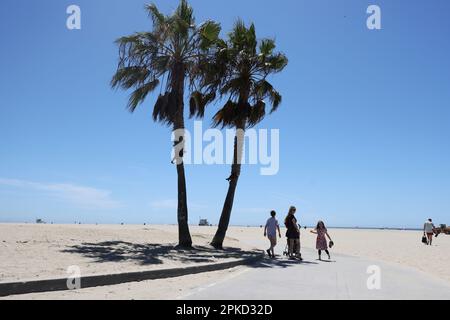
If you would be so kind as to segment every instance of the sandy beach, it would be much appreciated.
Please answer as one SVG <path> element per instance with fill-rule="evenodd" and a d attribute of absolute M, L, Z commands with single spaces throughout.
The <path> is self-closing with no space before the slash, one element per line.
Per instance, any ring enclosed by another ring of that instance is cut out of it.
<path fill-rule="evenodd" d="M 230 250 L 222 253 L 211 249 L 208 244 L 215 231 L 215 227 L 206 227 L 192 226 L 191 231 L 194 244 L 200 251 L 196 252 L 180 252 L 173 249 L 177 239 L 177 227 L 172 225 L 72 225 L 0 224 L 0 282 L 28 279 L 41 279 L 67 276 L 67 267 L 73 265 L 79 266 L 83 274 L 98 274 L 158 268 L 166 268 L 199 263 L 223 261 L 241 256 L 256 249 L 261 251 L 266 247 L 261 248 L 262 229 L 253 227 L 230 227 L 225 244 Z M 425 246 L 420 242 L 421 231 L 410 231 L 332 229 L 328 230 L 335 243 L 331 252 L 360 257 L 411 267 L 450 283 L 450 236 L 442 235 L 434 239 L 433 246 Z M 302 230 L 301 241 L 303 248 L 315 248 L 315 236 L 307 230 Z M 286 239 L 282 238 L 276 251 L 281 255 Z"/>
<path fill-rule="evenodd" d="M 83 275 L 118 273 L 126 271 L 134 271 L 176 267 L 198 263 L 223 262 L 246 255 L 251 247 L 230 237 L 227 238 L 228 250 L 220 253 L 207 245 L 210 239 L 209 234 L 192 231 L 192 237 L 196 247 L 194 251 L 181 251 L 174 248 L 177 241 L 177 227 L 173 226 L 99 225 L 66 225 L 24 224 L 0 224 L 0 281 L 9 281 L 66 277 L 68 266 L 79 266 Z"/>

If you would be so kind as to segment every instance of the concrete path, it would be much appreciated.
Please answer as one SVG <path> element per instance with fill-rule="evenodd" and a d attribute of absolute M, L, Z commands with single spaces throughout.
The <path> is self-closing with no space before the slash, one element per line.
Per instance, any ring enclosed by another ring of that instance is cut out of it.
<path fill-rule="evenodd" d="M 270 300 L 288 299 L 450 299 L 450 284 L 411 268 L 342 255 L 332 254 L 332 261 L 317 261 L 317 254 L 315 250 L 302 249 L 302 253 L 304 258 L 304 262 L 291 261 L 280 255 L 277 260 L 265 259 L 260 263 L 242 269 L 234 276 L 218 283 L 194 289 L 182 299 L 266 299 Z M 379 277 L 379 289 L 377 289 L 376 274 L 379 270 Z M 259 243 L 254 242 L 264 249 L 265 242 Z M 277 254 L 281 254 L 282 249 L 280 244 Z"/>

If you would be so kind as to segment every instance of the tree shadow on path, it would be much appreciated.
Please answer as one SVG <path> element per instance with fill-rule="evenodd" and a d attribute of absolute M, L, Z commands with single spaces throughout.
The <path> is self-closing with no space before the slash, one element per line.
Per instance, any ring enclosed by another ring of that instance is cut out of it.
<path fill-rule="evenodd" d="M 95 262 L 115 262 L 134 261 L 142 265 L 148 265 L 161 264 L 169 260 L 184 263 L 199 263 L 218 262 L 218 260 L 233 258 L 237 259 L 251 257 L 256 254 L 260 254 L 260 251 L 247 251 L 237 248 L 227 248 L 223 250 L 217 250 L 211 247 L 205 246 L 196 246 L 191 249 L 185 249 L 177 248 L 172 244 L 133 243 L 121 241 L 106 241 L 95 243 L 83 243 L 79 245 L 70 246 L 62 252 L 82 255 L 84 257 L 94 259 Z"/>

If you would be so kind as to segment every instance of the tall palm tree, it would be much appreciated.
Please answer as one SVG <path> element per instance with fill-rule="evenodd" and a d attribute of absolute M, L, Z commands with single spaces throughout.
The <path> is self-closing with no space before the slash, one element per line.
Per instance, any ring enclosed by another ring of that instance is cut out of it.
<path fill-rule="evenodd" d="M 218 41 L 215 48 L 215 53 L 212 58 L 207 56 L 207 60 L 201 64 L 201 75 L 199 79 L 201 90 L 193 92 L 190 101 L 190 110 L 191 116 L 203 116 L 206 105 L 216 98 L 216 92 L 218 97 L 226 98 L 226 102 L 220 110 L 213 116 L 213 125 L 217 126 L 235 128 L 233 163 L 231 167 L 231 174 L 228 178 L 229 184 L 217 231 L 211 243 L 215 248 L 222 248 L 225 236 L 230 220 L 236 188 L 241 171 L 242 153 L 245 130 L 258 124 L 266 115 L 266 104 L 264 99 L 268 99 L 271 104 L 270 113 L 276 111 L 282 100 L 281 96 L 267 80 L 268 75 L 282 71 L 288 63 L 287 57 L 283 54 L 275 51 L 275 41 L 271 39 L 265 39 L 258 41 L 256 37 L 255 27 L 252 23 L 248 29 L 242 21 L 238 20 L 235 24 L 233 30 L 229 33 L 227 41 Z"/>
<path fill-rule="evenodd" d="M 178 180 L 178 207 L 177 212 L 179 232 L 179 246 L 186 247 L 191 247 L 192 243 L 188 225 L 187 193 L 183 160 L 184 146 L 184 95 L 186 82 L 197 67 L 200 57 L 208 52 L 208 48 L 216 41 L 220 32 L 220 25 L 212 21 L 207 21 L 198 26 L 195 25 L 193 10 L 185 0 L 181 0 L 179 5 L 172 15 L 163 15 L 154 4 L 146 5 L 146 9 L 153 21 L 153 30 L 149 32 L 141 32 L 119 38 L 116 42 L 119 48 L 119 63 L 111 82 L 112 88 L 133 89 L 128 102 L 128 108 L 132 113 L 139 104 L 143 103 L 148 94 L 160 87 L 160 93 L 153 108 L 153 120 L 171 126 L 175 135 L 174 150 L 177 150 L 174 160 L 176 165 Z"/>

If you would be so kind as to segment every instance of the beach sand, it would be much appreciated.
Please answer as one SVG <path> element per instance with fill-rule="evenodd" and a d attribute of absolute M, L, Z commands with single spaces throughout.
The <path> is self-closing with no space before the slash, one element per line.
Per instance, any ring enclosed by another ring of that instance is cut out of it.
<path fill-rule="evenodd" d="M 224 262 L 234 258 L 240 258 L 251 252 L 251 247 L 230 237 L 226 237 L 228 250 L 224 252 L 217 251 L 208 245 L 210 238 L 209 234 L 200 231 L 192 230 L 191 235 L 197 250 L 191 251 L 178 250 L 174 249 L 177 239 L 177 226 L 98 225 L 60 225 L 38 224 L 0 224 L 0 282 L 23 280 L 32 280 L 62 277 L 67 277 L 68 266 L 79 266 L 83 275 L 117 273 L 127 271 L 134 271 L 185 266 L 197 263 Z"/>
<path fill-rule="evenodd" d="M 239 257 L 241 253 L 256 249 L 262 250 L 261 244 L 265 242 L 262 229 L 254 227 L 229 227 L 225 246 L 235 248 L 230 251 L 219 254 L 207 246 L 217 227 L 207 227 L 191 226 L 191 232 L 195 246 L 200 246 L 200 251 L 188 252 L 172 250 L 177 240 L 177 227 L 172 225 L 47 225 L 25 224 L 0 224 L 0 281 L 13 281 L 21 279 L 38 279 L 67 276 L 67 266 L 75 265 L 81 267 L 82 275 L 172 267 L 219 261 Z M 420 231 L 328 229 L 336 245 L 330 252 L 360 257 L 415 268 L 450 284 L 450 235 L 441 235 L 434 239 L 433 246 L 425 246 L 420 242 L 422 234 Z M 152 280 L 151 292 L 146 293 L 147 298 L 171 299 L 182 295 L 184 291 L 210 281 L 227 277 L 241 268 L 194 275 L 171 279 Z M 130 298 L 133 294 L 127 292 L 132 289 L 148 290 L 147 280 L 141 283 L 116 285 L 113 291 L 105 287 L 83 289 L 83 298 L 91 294 L 93 298 Z M 13 297 L 36 299 L 54 297 L 76 299 L 77 291 L 69 292 L 33 294 Z M 315 236 L 302 228 L 301 247 L 315 248 Z M 278 255 L 284 250 L 285 241 L 283 236 L 277 248 Z"/>

